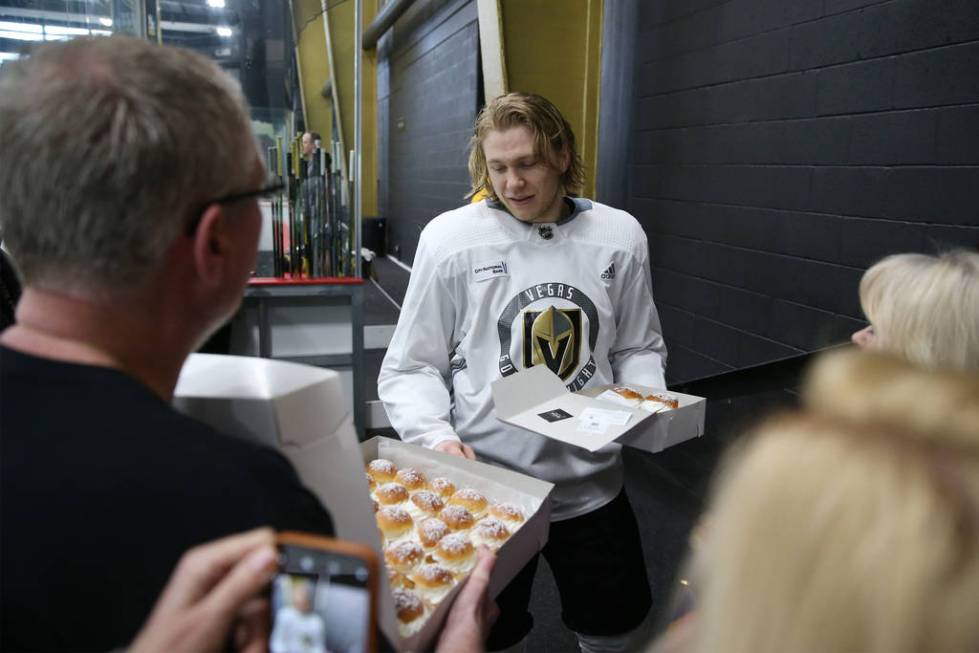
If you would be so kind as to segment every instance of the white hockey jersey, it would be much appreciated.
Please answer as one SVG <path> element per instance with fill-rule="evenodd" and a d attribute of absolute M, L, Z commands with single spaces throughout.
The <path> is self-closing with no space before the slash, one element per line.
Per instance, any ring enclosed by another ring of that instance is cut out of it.
<path fill-rule="evenodd" d="M 439 215 L 422 232 L 400 318 L 379 375 L 379 394 L 391 422 L 404 441 L 431 448 L 448 439 L 459 439 L 473 447 L 479 458 L 556 484 L 552 497 L 552 520 L 562 520 L 588 513 L 615 498 L 622 486 L 621 444 L 611 444 L 594 453 L 500 422 L 495 415 L 490 382 L 535 365 L 546 365 L 573 390 L 616 381 L 663 387 L 666 351 L 652 294 L 646 235 L 630 214 L 585 199 L 574 199 L 572 215 L 555 224 L 527 224 L 485 201 Z"/>

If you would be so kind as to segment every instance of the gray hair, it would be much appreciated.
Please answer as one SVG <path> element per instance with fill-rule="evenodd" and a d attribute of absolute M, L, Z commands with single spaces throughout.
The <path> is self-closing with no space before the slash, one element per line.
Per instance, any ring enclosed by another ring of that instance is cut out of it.
<path fill-rule="evenodd" d="M 0 74 L 0 219 L 6 244 L 27 284 L 87 292 L 133 287 L 146 280 L 159 266 L 166 251 L 208 199 L 243 190 L 254 172 L 257 151 L 245 102 L 238 85 L 210 60 L 189 51 L 156 45 L 126 36 L 43 44 L 27 58 L 4 65 Z"/>

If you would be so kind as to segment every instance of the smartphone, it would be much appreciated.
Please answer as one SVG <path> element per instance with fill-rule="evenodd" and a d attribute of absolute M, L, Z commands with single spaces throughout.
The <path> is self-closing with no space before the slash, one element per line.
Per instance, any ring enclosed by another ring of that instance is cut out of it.
<path fill-rule="evenodd" d="M 374 653 L 376 649 L 376 608 L 378 581 L 378 560 L 373 550 L 365 545 L 302 533 L 284 532 L 277 535 L 277 546 L 279 553 L 279 568 L 271 587 L 272 626 L 269 647 L 270 653 Z"/>

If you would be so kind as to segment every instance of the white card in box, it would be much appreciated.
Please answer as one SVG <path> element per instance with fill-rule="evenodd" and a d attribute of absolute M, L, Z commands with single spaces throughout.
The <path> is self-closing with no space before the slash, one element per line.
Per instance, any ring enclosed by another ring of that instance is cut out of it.
<path fill-rule="evenodd" d="M 550 516 L 549 495 L 554 485 L 508 470 L 384 438 L 375 438 L 358 444 L 338 373 L 320 368 L 263 358 L 193 354 L 184 365 L 175 392 L 174 407 L 225 433 L 244 437 L 279 449 L 292 462 L 304 484 L 312 490 L 332 514 L 338 537 L 370 545 L 383 561 L 381 545 L 364 470 L 365 463 L 380 456 L 399 464 L 416 466 L 431 477 L 441 474 L 458 483 L 473 487 L 495 502 L 511 502 L 523 507 L 527 520 L 500 549 L 491 581 L 491 592 L 496 595 L 547 541 Z M 421 651 L 431 649 L 459 584 L 421 630 L 409 638 L 401 638 L 386 575 L 381 577 L 378 624 L 398 651 Z"/>
<path fill-rule="evenodd" d="M 490 584 L 491 595 L 496 596 L 547 542 L 550 518 L 549 497 L 553 484 L 495 466 L 419 447 L 388 438 L 376 437 L 361 444 L 364 464 L 376 458 L 386 458 L 400 468 L 410 466 L 421 470 L 430 478 L 443 476 L 453 481 L 459 488 L 470 487 L 479 491 L 494 503 L 507 502 L 520 506 L 527 519 L 498 552 Z M 457 585 L 432 614 L 423 628 L 409 638 L 401 638 L 386 575 L 382 580 L 379 621 L 382 630 L 398 651 L 426 651 L 434 648 L 435 638 L 445 620 L 451 604 L 463 584 Z M 373 514 L 365 483 L 363 499 L 367 512 Z M 380 551 L 378 538 L 375 534 L 375 545 Z"/>
<path fill-rule="evenodd" d="M 596 398 L 611 387 L 626 386 L 645 394 L 665 391 L 640 385 L 625 383 L 601 386 L 576 392 L 569 391 L 562 381 L 545 366 L 538 365 L 495 381 L 492 386 L 497 418 L 504 422 L 592 451 L 597 451 L 613 441 L 650 452 L 657 452 L 686 440 L 703 435 L 706 399 L 692 395 L 670 392 L 679 402 L 678 408 L 653 413 Z M 583 416 L 599 416 L 583 421 Z"/>

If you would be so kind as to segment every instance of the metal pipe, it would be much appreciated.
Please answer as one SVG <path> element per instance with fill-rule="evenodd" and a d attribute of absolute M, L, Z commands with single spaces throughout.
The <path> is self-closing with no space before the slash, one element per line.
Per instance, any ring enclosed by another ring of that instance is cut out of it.
<path fill-rule="evenodd" d="M 382 36 L 415 0 L 393 0 L 382 9 L 363 34 L 362 41 L 362 49 L 366 51 L 374 49 Z"/>
<path fill-rule="evenodd" d="M 354 59 L 355 98 L 354 119 L 354 148 L 355 156 L 352 172 L 354 176 L 354 208 L 352 226 L 353 230 L 354 260 L 355 269 L 352 276 L 361 277 L 361 261 L 363 205 L 363 194 L 364 190 L 362 170 L 363 125 L 362 114 L 363 87 L 362 80 L 362 60 L 365 55 L 362 51 L 363 29 L 363 0 L 355 0 L 355 36 Z"/>
<path fill-rule="evenodd" d="M 362 246 L 363 200 L 362 148 L 363 144 L 362 131 L 363 127 L 362 110 L 363 91 L 362 68 L 362 61 L 365 55 L 362 51 L 363 33 L 363 0 L 355 0 L 354 62 L 355 92 L 354 142 L 355 156 L 354 172 L 355 178 L 354 216 L 352 238 L 355 250 L 353 260 L 355 270 L 351 276 L 362 277 L 361 251 Z M 358 376 L 363 370 L 363 351 L 362 288 L 356 286 L 352 291 L 351 311 L 352 345 L 352 361 L 354 368 L 353 416 L 358 438 L 362 440 L 366 438 L 364 419 L 364 398 L 361 393 L 362 384 Z"/>
<path fill-rule="evenodd" d="M 139 0 L 133 4 L 134 13 L 135 31 L 134 36 L 144 40 L 148 40 L 147 25 L 147 15 L 145 2 L 143 0 Z"/>

